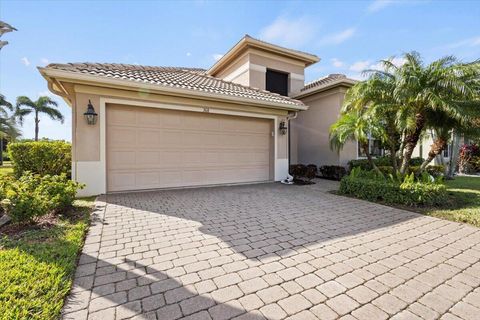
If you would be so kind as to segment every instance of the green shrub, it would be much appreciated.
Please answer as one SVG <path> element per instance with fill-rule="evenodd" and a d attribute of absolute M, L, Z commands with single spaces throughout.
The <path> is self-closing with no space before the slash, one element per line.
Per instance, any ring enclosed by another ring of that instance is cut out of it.
<path fill-rule="evenodd" d="M 329 179 L 338 181 L 342 179 L 346 174 L 346 170 L 343 166 L 331 165 L 325 165 L 318 168 L 322 178 Z"/>
<path fill-rule="evenodd" d="M 412 166 L 421 166 L 421 165 L 424 161 L 425 160 L 421 157 L 413 157 L 415 158 L 411 158 L 410 161 L 409 165 Z"/>
<path fill-rule="evenodd" d="M 445 167 L 442 165 L 429 165 L 431 166 L 427 166 L 426 171 L 431 175 L 434 177 L 440 177 L 444 175 L 445 171 Z M 391 166 L 378 166 L 378 169 L 386 176 L 390 174 L 394 174 L 393 167 Z M 407 175 L 413 173 L 417 174 L 420 168 L 420 166 L 410 166 L 407 171 Z"/>
<path fill-rule="evenodd" d="M 348 163 L 349 170 L 354 169 L 352 168 L 358 167 L 362 169 L 363 170 L 371 170 L 373 169 L 367 159 L 357 159 L 353 160 L 350 160 Z M 389 156 L 382 156 L 384 157 L 380 157 L 373 159 L 374 163 L 379 167 L 391 167 L 392 165 L 391 160 Z M 410 166 L 419 166 L 423 163 L 424 159 L 420 157 L 415 157 L 417 158 L 412 158 L 410 161 Z M 399 159 L 396 160 L 399 161 Z"/>
<path fill-rule="evenodd" d="M 71 144 L 64 141 L 40 141 L 36 142 L 32 141 L 10 143 L 8 146 L 8 153 L 13 165 L 14 174 L 19 178 L 24 172 L 28 171 L 42 175 L 57 175 L 66 174 L 69 178 L 71 174 Z"/>
<path fill-rule="evenodd" d="M 32 222 L 34 218 L 42 216 L 51 212 L 61 210 L 73 204 L 77 190 L 83 186 L 75 182 L 68 179 L 65 174 L 54 176 L 48 175 L 42 176 L 27 172 L 18 179 L 11 177 L 4 177 L 0 183 L 2 202 L 2 207 L 7 214 L 11 217 L 13 222 Z"/>
<path fill-rule="evenodd" d="M 408 176 L 404 182 L 400 182 L 380 177 L 371 173 L 357 173 L 352 175 L 346 176 L 341 180 L 339 193 L 347 195 L 352 195 L 358 198 L 373 201 L 382 201 L 388 204 L 400 204 L 412 206 L 421 205 L 439 205 L 443 204 L 446 198 L 446 189 L 445 185 L 436 183 L 429 183 L 414 181 L 414 175 Z"/>

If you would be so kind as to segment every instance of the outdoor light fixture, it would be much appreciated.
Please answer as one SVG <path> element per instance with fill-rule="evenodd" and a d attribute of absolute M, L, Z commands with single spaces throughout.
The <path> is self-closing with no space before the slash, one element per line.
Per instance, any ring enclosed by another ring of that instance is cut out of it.
<path fill-rule="evenodd" d="M 286 134 L 288 129 L 287 126 L 286 122 L 287 121 L 283 120 L 280 122 L 279 129 L 282 135 L 285 135 Z"/>
<path fill-rule="evenodd" d="M 89 126 L 90 125 L 95 125 L 96 123 L 98 114 L 96 113 L 92 104 L 90 100 L 89 101 L 87 109 L 87 110 L 84 114 L 84 116 Z"/>

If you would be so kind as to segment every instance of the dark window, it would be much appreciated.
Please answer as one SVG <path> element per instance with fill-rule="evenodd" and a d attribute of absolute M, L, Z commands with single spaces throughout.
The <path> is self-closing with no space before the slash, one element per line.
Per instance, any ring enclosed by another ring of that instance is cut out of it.
<path fill-rule="evenodd" d="M 267 68 L 266 75 L 266 90 L 271 92 L 280 94 L 284 96 L 288 96 L 288 75 L 289 74 L 280 72 L 269 70 Z"/>

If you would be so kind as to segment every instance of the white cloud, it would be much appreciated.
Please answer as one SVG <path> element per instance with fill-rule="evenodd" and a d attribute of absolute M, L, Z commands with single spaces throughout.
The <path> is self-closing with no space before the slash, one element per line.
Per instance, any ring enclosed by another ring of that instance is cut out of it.
<path fill-rule="evenodd" d="M 453 43 L 449 44 L 447 47 L 451 49 L 462 47 L 473 47 L 480 46 L 480 36 L 476 37 L 474 37 L 466 39 Z"/>
<path fill-rule="evenodd" d="M 320 41 L 321 44 L 326 45 L 332 44 L 334 45 L 339 44 L 347 40 L 353 36 L 355 34 L 356 30 L 355 28 L 349 28 L 340 32 L 328 35 L 322 38 Z"/>
<path fill-rule="evenodd" d="M 43 58 L 39 61 L 41 61 L 42 65 L 48 65 L 49 64 L 49 60 L 45 58 Z"/>
<path fill-rule="evenodd" d="M 361 72 L 369 67 L 371 62 L 370 60 L 365 60 L 361 61 L 358 61 L 352 64 L 349 68 L 349 70 L 356 72 Z"/>
<path fill-rule="evenodd" d="M 336 58 L 332 58 L 334 59 L 331 59 L 332 65 L 335 67 L 339 68 L 344 66 L 345 64 L 344 62 Z"/>
<path fill-rule="evenodd" d="M 261 39 L 266 41 L 280 44 L 285 46 L 296 47 L 304 45 L 313 38 L 317 24 L 306 17 L 293 18 L 291 19 L 284 16 L 280 16 L 272 22 L 272 23 L 261 30 L 258 36 Z"/>
<path fill-rule="evenodd" d="M 371 4 L 367 7 L 367 11 L 372 12 L 377 12 L 393 4 L 395 4 L 396 1 L 392 0 L 375 0 L 370 3 Z"/>
<path fill-rule="evenodd" d="M 21 57 L 21 61 L 25 66 L 29 66 L 31 64 L 27 57 L 23 57 L 22 59 Z"/>
<path fill-rule="evenodd" d="M 383 64 L 380 62 L 372 63 L 372 60 L 362 60 L 355 62 L 349 66 L 349 70 L 355 72 L 347 76 L 357 80 L 363 80 L 367 78 L 369 74 L 362 74 L 364 70 L 377 70 L 384 71 Z M 391 58 L 386 58 L 382 60 L 390 60 L 394 65 L 398 67 L 402 65 L 406 62 L 405 58 L 401 57 L 395 57 Z"/>
<path fill-rule="evenodd" d="M 191 56 L 191 54 L 192 53 L 188 52 L 187 51 L 186 56 L 190 57 L 188 56 Z"/>
<path fill-rule="evenodd" d="M 223 54 L 217 54 L 219 53 L 215 54 L 212 55 L 214 60 L 216 61 L 220 60 L 223 56 Z"/>

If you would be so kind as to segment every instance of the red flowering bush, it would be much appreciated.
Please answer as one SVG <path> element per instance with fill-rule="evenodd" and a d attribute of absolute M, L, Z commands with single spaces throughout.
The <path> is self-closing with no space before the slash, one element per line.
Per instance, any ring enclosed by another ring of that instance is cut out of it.
<path fill-rule="evenodd" d="M 459 161 L 458 159 L 459 171 L 461 173 L 472 173 L 480 171 L 480 147 L 476 144 L 465 144 L 460 147 L 459 154 Z"/>

